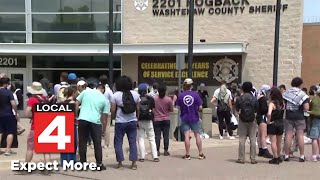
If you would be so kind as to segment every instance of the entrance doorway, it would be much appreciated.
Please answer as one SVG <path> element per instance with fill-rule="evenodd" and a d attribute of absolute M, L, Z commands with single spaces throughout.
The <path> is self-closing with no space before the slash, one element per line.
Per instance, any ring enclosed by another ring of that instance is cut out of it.
<path fill-rule="evenodd" d="M 19 111 L 23 111 L 25 109 L 26 105 L 26 84 L 27 86 L 26 72 L 25 70 L 9 69 L 0 69 L 0 73 L 4 73 L 5 74 L 9 77 L 11 81 L 11 85 L 13 86 L 13 90 L 17 92 L 17 94 L 21 94 L 21 96 L 18 95 L 18 102 L 19 100 L 18 109 Z M 19 90 L 20 92 L 20 93 L 18 92 Z"/>

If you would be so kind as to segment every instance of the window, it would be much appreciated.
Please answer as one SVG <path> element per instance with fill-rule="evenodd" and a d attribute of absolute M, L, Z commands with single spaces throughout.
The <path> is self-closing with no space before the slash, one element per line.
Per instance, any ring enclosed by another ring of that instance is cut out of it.
<path fill-rule="evenodd" d="M 108 33 L 33 33 L 33 43 L 60 43 L 81 44 L 85 44 L 96 43 L 101 44 L 99 43 L 105 44 L 109 43 Z M 114 43 L 118 44 L 121 43 L 121 33 L 114 33 Z"/>
<path fill-rule="evenodd" d="M 0 31 L 25 31 L 25 15 L 9 14 L 1 14 L 0 17 Z"/>
<path fill-rule="evenodd" d="M 0 33 L 0 43 L 26 43 L 26 34 L 24 33 Z"/>
<path fill-rule="evenodd" d="M 24 12 L 25 10 L 25 1 L 23 0 L 0 0 L 0 12 Z"/>
<path fill-rule="evenodd" d="M 108 56 L 33 56 L 33 68 L 98 68 L 107 69 L 109 64 L 108 63 L 109 61 Z M 121 68 L 121 57 L 119 56 L 115 56 L 114 59 L 114 68 Z"/>
<path fill-rule="evenodd" d="M 32 11 L 35 12 L 105 12 L 109 11 L 109 0 L 32 0 Z M 121 0 L 114 0 L 114 12 L 120 12 L 121 10 Z"/>
<path fill-rule="evenodd" d="M 44 15 L 40 15 L 33 15 L 33 31 L 108 31 L 109 25 L 109 14 L 66 14 Z M 114 14 L 114 31 L 121 31 L 121 14 L 117 13 L 118 14 Z"/>

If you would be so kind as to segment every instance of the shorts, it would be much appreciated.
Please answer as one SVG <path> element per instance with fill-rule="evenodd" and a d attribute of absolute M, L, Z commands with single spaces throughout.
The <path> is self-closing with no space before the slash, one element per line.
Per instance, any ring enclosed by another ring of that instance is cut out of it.
<path fill-rule="evenodd" d="M 16 134 L 17 130 L 17 121 L 15 116 L 7 116 L 5 117 L 1 117 L 0 120 L 0 133 L 15 134 Z"/>
<path fill-rule="evenodd" d="M 310 129 L 308 137 L 311 139 L 320 139 L 320 119 L 315 119 L 312 121 L 312 125 Z"/>
<path fill-rule="evenodd" d="M 30 130 L 30 131 L 27 138 L 27 150 L 29 151 L 33 151 L 34 149 L 34 130 Z"/>
<path fill-rule="evenodd" d="M 306 124 L 305 119 L 301 120 L 286 120 L 288 119 L 284 120 L 284 127 L 285 131 L 294 131 L 294 129 L 297 130 L 305 130 L 306 128 Z"/>
<path fill-rule="evenodd" d="M 267 124 L 266 118 L 264 115 L 263 117 L 257 118 L 257 124 L 260 125 L 262 123 Z"/>
<path fill-rule="evenodd" d="M 195 133 L 200 133 L 202 129 L 202 126 L 201 121 L 198 121 L 193 123 L 181 121 L 181 132 L 185 133 L 187 131 L 191 130 Z"/>
<path fill-rule="evenodd" d="M 280 136 L 283 135 L 284 131 L 284 127 L 283 123 L 273 122 L 275 123 L 269 124 L 267 126 L 267 134 L 270 135 L 276 135 Z"/>

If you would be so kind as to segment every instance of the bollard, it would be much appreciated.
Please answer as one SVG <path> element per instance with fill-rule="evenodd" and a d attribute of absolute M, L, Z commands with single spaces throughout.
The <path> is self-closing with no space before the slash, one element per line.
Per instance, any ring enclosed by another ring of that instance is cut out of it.
<path fill-rule="evenodd" d="M 174 139 L 174 132 L 178 124 L 178 110 L 179 109 L 175 108 L 174 107 L 173 112 L 170 113 L 170 133 L 169 137 L 170 139 Z"/>
<path fill-rule="evenodd" d="M 204 108 L 202 112 L 202 127 L 205 133 L 209 135 L 211 138 L 212 136 L 212 109 L 210 108 Z"/>

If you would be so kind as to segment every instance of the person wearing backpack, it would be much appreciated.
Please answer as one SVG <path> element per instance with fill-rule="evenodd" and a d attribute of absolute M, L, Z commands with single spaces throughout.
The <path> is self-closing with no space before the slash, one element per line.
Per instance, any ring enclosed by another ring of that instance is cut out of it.
<path fill-rule="evenodd" d="M 120 169 L 124 168 L 122 162 L 124 161 L 123 148 L 123 138 L 126 133 L 129 143 L 129 147 L 130 151 L 129 160 L 132 161 L 131 169 L 137 170 L 137 166 L 136 161 L 138 160 L 137 145 L 136 138 L 137 140 L 137 122 L 139 118 L 140 98 L 138 93 L 132 90 L 133 83 L 131 79 L 127 76 L 122 76 L 117 79 L 115 86 L 116 90 L 112 99 L 111 98 L 112 103 L 111 108 L 112 116 L 113 118 L 115 114 L 116 119 L 115 121 L 114 146 L 116 155 L 116 159 L 118 163 L 118 168 Z"/>
<path fill-rule="evenodd" d="M 68 87 L 69 86 L 68 81 L 68 73 L 64 72 L 62 72 L 60 76 L 60 83 L 55 85 L 54 88 L 54 94 L 56 98 L 57 103 L 63 102 L 67 99 L 64 96 L 64 89 Z"/>
<path fill-rule="evenodd" d="M 34 108 L 35 104 L 46 103 L 47 101 L 46 97 L 43 95 L 45 92 L 45 91 L 42 87 L 41 83 L 37 82 L 33 82 L 32 85 L 27 87 L 27 89 L 28 93 L 32 94 L 30 98 L 28 99 L 27 106 L 25 110 L 25 113 L 26 117 L 31 118 L 31 128 L 27 138 L 27 149 L 25 162 L 31 162 L 34 154 L 34 122 L 33 118 Z M 50 161 L 50 154 L 43 154 L 44 158 L 45 159 L 43 159 L 45 163 Z M 46 169 L 43 173 L 48 174 L 48 172 Z"/>
<path fill-rule="evenodd" d="M 250 154 L 251 164 L 257 164 L 256 157 L 256 134 L 257 126 L 256 122 L 255 117 L 258 107 L 258 102 L 251 92 L 253 87 L 252 83 L 250 82 L 244 82 L 242 86 L 242 88 L 243 94 L 237 99 L 236 104 L 236 109 L 239 113 L 239 123 L 238 127 L 239 141 L 239 151 L 237 163 L 244 164 L 245 162 L 245 143 L 248 136 L 249 136 L 250 142 Z"/>
<path fill-rule="evenodd" d="M 273 158 L 272 154 L 269 151 L 267 147 L 267 123 L 268 103 L 268 95 L 271 89 L 269 85 L 262 85 L 258 97 L 258 101 L 259 107 L 257 113 L 257 118 L 256 116 L 258 127 L 258 134 L 257 141 L 259 149 L 259 151 L 258 156 L 271 159 L 272 158 Z"/>
<path fill-rule="evenodd" d="M 231 93 L 227 88 L 225 82 L 222 82 L 222 84 L 220 88 L 215 91 L 213 98 L 211 101 L 211 103 L 213 103 L 217 102 L 217 115 L 219 122 L 219 131 L 220 135 L 219 138 L 222 139 L 223 139 L 223 131 L 224 123 L 225 123 L 228 133 L 229 139 L 234 140 L 233 133 L 232 129 L 230 127 L 231 120 L 232 114 L 231 116 L 232 106 L 232 100 Z"/>
<path fill-rule="evenodd" d="M 138 85 L 138 93 L 139 91 L 141 101 L 140 102 L 140 108 L 138 123 L 138 141 L 140 153 L 140 157 L 139 161 L 144 163 L 146 153 L 144 140 L 145 138 L 145 134 L 147 135 L 150 145 L 154 162 L 159 162 L 159 160 L 157 152 L 157 148 L 155 140 L 155 134 L 153 126 L 154 114 L 153 112 L 155 107 L 155 103 L 154 99 L 150 96 L 147 95 L 148 85 L 144 83 Z"/>

